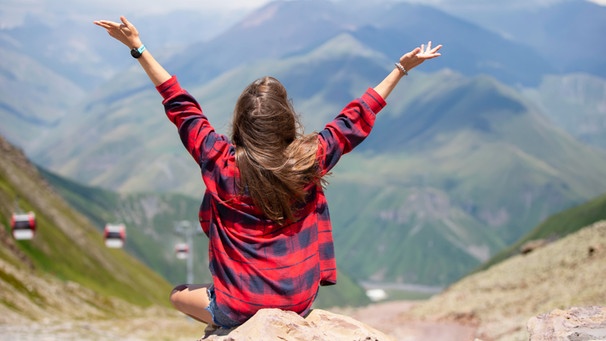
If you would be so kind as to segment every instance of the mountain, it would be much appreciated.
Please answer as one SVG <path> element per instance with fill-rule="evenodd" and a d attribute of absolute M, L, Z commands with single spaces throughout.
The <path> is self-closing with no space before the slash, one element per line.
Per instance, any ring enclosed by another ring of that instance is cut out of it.
<path fill-rule="evenodd" d="M 606 191 L 604 153 L 578 142 L 549 119 L 539 97 L 527 98 L 547 74 L 559 72 L 552 59 L 524 43 L 427 6 L 407 4 L 369 4 L 320 1 L 279 1 L 268 4 L 212 39 L 198 40 L 183 50 L 151 49 L 202 103 L 206 112 L 219 132 L 228 132 L 230 114 L 240 90 L 255 78 L 269 74 L 283 80 L 309 131 L 317 130 L 351 99 L 378 82 L 404 50 L 430 39 L 444 44 L 443 57 L 416 68 L 392 96 L 371 137 L 335 170 L 328 192 L 334 224 L 338 262 L 354 279 L 442 286 L 451 283 L 518 238 L 547 216 Z M 197 168 L 183 149 L 173 127 L 164 119 L 159 97 L 137 65 L 131 65 L 99 86 L 88 89 L 86 98 L 74 104 L 45 136 L 41 145 L 28 151 L 35 162 L 57 173 L 86 184 L 125 193 L 176 192 L 199 198 L 203 190 Z M 108 45 L 106 33 L 98 30 L 93 36 Z M 378 242 L 368 245 L 368 235 L 377 236 Z M 589 103 L 586 112 L 591 111 L 599 101 Z M 583 94 L 573 93 L 572 99 L 580 98 Z"/>
<path fill-rule="evenodd" d="M 75 318 L 99 318 L 132 314 L 147 307 L 167 307 L 166 296 L 171 287 L 166 281 L 140 262 L 122 250 L 109 249 L 105 247 L 102 236 L 85 217 L 72 209 L 44 180 L 22 152 L 8 143 L 4 138 L 0 138 L 0 149 L 2 153 L 0 160 L 0 218 L 2 225 L 0 232 L 0 310 L 3 321 L 24 318 L 35 320 L 61 316 Z M 34 212 L 36 217 L 36 236 L 31 240 L 13 240 L 10 228 L 11 214 L 19 211 L 16 206 L 21 210 Z"/>
<path fill-rule="evenodd" d="M 497 6 L 499 10 L 458 13 L 463 17 L 497 33 L 512 41 L 520 42 L 539 54 L 548 61 L 557 74 L 566 73 L 582 73 L 591 74 L 602 78 L 606 77 L 606 62 L 602 57 L 606 51 L 606 44 L 601 40 L 592 38 L 606 34 L 606 6 L 601 6 L 588 1 L 578 0 L 555 2 L 551 5 L 542 6 L 512 7 Z M 585 51 L 588 47 L 590 52 L 578 54 L 578 51 Z"/>
<path fill-rule="evenodd" d="M 36 145 L 41 143 L 41 137 L 48 131 L 54 128 L 64 117 L 67 111 L 74 103 L 83 98 L 85 93 L 76 85 L 57 72 L 33 59 L 14 51 L 10 48 L 0 47 L 0 53 L 2 57 L 0 64 L 0 118 L 3 122 L 0 128 L 0 134 L 4 135 L 11 141 L 18 141 L 22 148 L 33 149 Z"/>
<path fill-rule="evenodd" d="M 549 67 L 549 61 L 523 45 L 431 7 L 407 3 L 383 3 L 379 6 L 366 3 L 345 4 L 322 0 L 308 1 L 275 1 L 252 13 L 230 29 L 207 42 L 201 42 L 191 47 L 186 54 L 175 55 L 167 64 L 173 72 L 181 76 L 185 84 L 198 84 L 206 82 L 237 65 L 254 62 L 260 59 L 272 59 L 289 57 L 295 54 L 304 54 L 340 34 L 351 33 L 368 46 L 384 54 L 393 60 L 397 60 L 406 48 L 417 46 L 430 40 L 441 43 L 448 47 L 448 58 L 437 65 L 428 65 L 429 71 L 447 67 L 468 75 L 489 74 L 507 83 L 537 84 L 543 74 L 554 71 Z M 428 22 L 435 25 L 423 25 Z"/>
<path fill-rule="evenodd" d="M 606 79 L 592 75 L 581 73 L 546 76 L 537 88 L 527 88 L 523 90 L 524 95 L 535 102 L 537 106 L 541 107 L 548 118 L 555 124 L 579 140 L 589 145 L 606 150 Z"/>
<path fill-rule="evenodd" d="M 396 115 L 392 113 L 381 113 L 373 133 L 360 147 L 359 153 L 353 153 L 341 161 L 330 181 L 328 195 L 333 219 L 340 228 L 336 228 L 337 254 L 350 272 L 355 269 L 358 277 L 382 282 L 407 282 L 445 285 L 465 273 L 465 268 L 478 266 L 501 248 L 515 241 L 547 216 L 593 197 L 603 192 L 606 167 L 604 153 L 583 145 L 547 122 L 533 106 L 510 89 L 489 78 L 465 79 L 455 75 L 446 75 L 438 79 L 418 80 L 425 92 L 422 98 L 411 102 Z M 407 89 L 398 89 L 407 95 L 412 96 Z M 367 243 L 371 234 L 374 242 Z"/>
<path fill-rule="evenodd" d="M 128 49 L 111 41 L 105 31 L 92 24 L 93 20 L 104 19 L 118 21 L 119 17 L 113 17 L 116 12 L 103 9 L 85 9 L 86 4 L 74 4 L 71 8 L 44 3 L 37 6 L 61 12 L 55 13 L 30 14 L 25 17 L 23 24 L 13 27 L 0 27 L 0 48 L 6 48 L 14 53 L 48 67 L 85 91 L 89 91 L 116 75 L 133 63 L 129 53 Z M 190 44 L 209 39 L 224 29 L 240 16 L 233 11 L 227 15 L 212 10 L 195 11 L 171 10 L 163 13 L 153 13 L 141 17 L 139 10 L 135 13 L 122 13 L 132 20 L 142 32 L 148 46 L 155 51 L 157 57 L 166 57 L 181 51 Z M 2 60 L 0 66 L 21 65 L 18 60 Z M 52 79 L 40 78 L 40 82 L 52 83 Z M 164 27 L 157 24 L 161 22 L 172 24 Z M 68 33 L 65 29 L 66 25 L 73 28 Z M 109 11 L 112 17 L 106 17 Z M 27 5 L 35 5 L 33 1 Z"/>
<path fill-rule="evenodd" d="M 328 192 L 335 229 L 338 263 L 357 280 L 366 280 L 443 286 L 457 279 L 521 236 L 532 226 L 553 213 L 606 191 L 605 154 L 579 143 L 545 119 L 542 111 L 511 87 L 490 76 L 469 76 L 448 70 L 424 75 L 422 66 L 389 98 L 390 106 L 383 112 L 371 137 L 336 169 Z M 281 44 L 284 32 L 269 29 L 287 19 L 295 29 L 304 8 L 300 2 L 279 2 L 270 4 L 218 38 L 195 46 L 181 59 L 184 64 L 168 62 L 167 67 L 188 85 L 219 132 L 227 132 L 230 112 L 239 93 L 251 80 L 267 74 L 276 76 L 284 82 L 309 131 L 319 129 L 344 105 L 390 69 L 393 58 L 373 39 L 395 25 L 386 18 L 380 27 L 370 28 L 366 21 L 345 30 L 330 13 L 336 4 L 321 1 L 312 3 L 317 7 L 306 20 L 314 20 L 330 40 L 318 35 L 318 41 L 308 41 L 306 50 L 289 41 Z M 197 169 L 181 146 L 173 127 L 164 118 L 159 98 L 140 69 L 132 68 L 113 81 L 91 93 L 88 100 L 76 108 L 79 117 L 62 122 L 44 149 L 34 154 L 37 162 L 85 183 L 126 192 L 176 191 L 200 198 L 203 189 Z M 249 41 L 255 36 L 263 36 L 256 51 L 249 45 L 226 45 L 239 32 Z M 444 14 L 423 7 L 406 5 L 409 11 L 446 20 Z M 186 66 L 195 61 L 204 64 L 209 58 L 216 58 L 203 72 Z M 247 64 L 230 64 L 245 53 L 249 49 Z M 457 19 L 450 18 L 451 26 L 473 27 Z M 379 240 L 369 247 L 366 239 L 371 233 Z M 224 55 L 202 54 L 202 50 L 223 51 Z M 435 61 L 435 67 L 444 67 L 443 58 Z M 261 52 L 271 47 L 265 59 Z M 65 136 L 70 136 L 70 144 L 65 144 Z M 573 167 L 588 163 L 590 167 Z"/>
<path fill-rule="evenodd" d="M 440 64 L 428 64 L 425 68 L 430 71 L 446 67 L 468 75 L 489 74 L 508 84 L 538 84 L 544 74 L 580 72 L 603 76 L 603 62 L 600 57 L 606 48 L 599 38 L 605 33 L 606 7 L 585 1 L 543 2 L 520 7 L 513 3 L 496 6 L 479 6 L 473 3 L 440 4 L 435 7 L 395 2 L 370 3 L 362 1 L 275 1 L 251 13 L 238 22 L 243 16 L 241 11 L 217 12 L 213 10 L 189 11 L 170 10 L 164 13 L 128 15 L 139 27 L 149 48 L 186 82 L 204 82 L 236 66 L 262 59 L 287 57 L 305 52 L 342 33 L 351 33 L 366 44 L 381 51 L 394 61 L 405 46 L 415 46 L 430 39 L 445 44 L 448 58 L 443 58 Z M 104 82 L 111 82 L 133 63 L 124 48 L 108 38 L 105 32 L 91 24 L 92 20 L 111 12 L 97 4 L 79 4 L 66 8 L 32 1 L 23 7 L 47 8 L 44 12 L 30 10 L 19 26 L 0 26 L 0 47 L 7 58 L 0 59 L 0 70 L 30 70 L 29 76 L 19 82 L 28 86 L 27 91 L 11 91 L 19 86 L 7 88 L 0 103 L 25 121 L 29 113 L 56 109 L 49 104 L 21 113 L 22 107 L 59 99 L 69 102 L 56 108 L 62 112 L 77 112 L 73 107 L 82 91 L 91 92 Z M 28 133 L 36 130 L 51 131 L 55 126 L 45 126 L 44 122 L 31 121 L 17 131 L 26 132 L 17 136 L 8 129 L 1 129 L 0 133 L 30 153 Z M 57 84 L 52 89 L 65 89 L 62 96 L 49 95 L 48 99 L 32 100 L 31 89 L 43 89 L 46 84 Z M 3 17 L 20 18 L 23 13 L 11 13 L 15 8 L 0 8 Z M 65 79 L 56 83 L 56 77 L 37 70 L 41 65 Z M 590 45 L 592 53 L 575 53 Z M 64 81 L 70 82 L 69 88 L 61 85 Z M 64 26 L 73 27 L 66 33 Z M 30 68 L 31 61 L 39 65 Z M 10 79 L 1 84 L 11 84 Z"/>

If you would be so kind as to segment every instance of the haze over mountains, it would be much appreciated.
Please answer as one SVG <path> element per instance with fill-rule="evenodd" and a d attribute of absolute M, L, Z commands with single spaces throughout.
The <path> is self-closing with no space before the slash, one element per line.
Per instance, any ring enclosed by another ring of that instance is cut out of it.
<path fill-rule="evenodd" d="M 602 134 L 606 129 L 605 55 L 606 9 L 590 2 L 568 1 L 540 9 L 505 10 L 506 16 L 489 11 L 491 21 L 451 14 L 434 7 L 404 3 L 333 2 L 317 0 L 272 2 L 211 38 L 190 30 L 171 36 L 175 15 L 167 13 L 163 20 L 133 22 L 138 26 L 149 49 L 176 75 L 201 102 L 211 121 L 220 132 L 227 132 L 234 101 L 243 87 L 256 78 L 270 73 L 284 82 L 309 131 L 320 129 L 345 103 L 382 79 L 400 54 L 428 40 L 444 44 L 443 57 L 415 69 L 391 97 L 370 138 L 336 168 L 328 189 L 339 264 L 359 280 L 421 284 L 443 286 L 449 284 L 528 231 L 548 215 L 606 192 L 606 158 Z M 196 166 L 183 150 L 176 133 L 163 114 L 159 96 L 123 48 L 89 22 L 67 34 L 64 29 L 30 18 L 32 25 L 0 30 L 0 78 L 3 89 L 0 95 L 1 134 L 24 149 L 35 162 L 62 175 L 84 183 L 123 192 L 178 192 L 198 198 L 203 191 Z M 38 52 L 27 49 L 26 40 L 41 47 Z M 191 14 L 179 21 L 181 30 L 192 18 Z M 591 46 L 591 53 L 577 53 L 585 46 Z M 161 41 L 154 34 L 166 30 Z M 577 120 L 578 116 L 591 118 L 591 122 Z"/>

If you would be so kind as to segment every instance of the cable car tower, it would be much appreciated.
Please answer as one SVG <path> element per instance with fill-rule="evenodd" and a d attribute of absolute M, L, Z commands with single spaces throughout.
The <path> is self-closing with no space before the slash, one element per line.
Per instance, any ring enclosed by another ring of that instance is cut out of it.
<path fill-rule="evenodd" d="M 194 282 L 193 263 L 193 239 L 194 235 L 202 233 L 200 229 L 193 225 L 188 220 L 183 220 L 175 223 L 174 233 L 181 236 L 185 238 L 186 242 L 184 243 L 179 243 L 175 246 L 176 254 L 177 258 L 182 259 L 186 259 L 187 263 L 187 282 L 185 283 L 191 284 Z"/>

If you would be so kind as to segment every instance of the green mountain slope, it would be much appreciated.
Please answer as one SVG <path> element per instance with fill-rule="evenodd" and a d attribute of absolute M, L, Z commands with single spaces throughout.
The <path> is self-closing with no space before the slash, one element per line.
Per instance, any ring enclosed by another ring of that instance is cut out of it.
<path fill-rule="evenodd" d="M 108 249 L 104 245 L 102 236 L 85 217 L 75 211 L 52 190 L 22 153 L 0 138 L 0 149 L 2 153 L 0 164 L 0 218 L 2 223 L 0 257 L 0 285 L 3 289 L 0 299 L 0 309 L 33 317 L 42 309 L 60 311 L 73 316 L 84 316 L 94 310 L 96 314 L 123 314 L 118 310 L 123 305 L 125 314 L 132 310 L 129 305 L 144 307 L 155 305 L 167 306 L 166 296 L 171 287 L 166 281 L 143 264 L 122 250 Z M 35 212 L 37 227 L 35 238 L 29 241 L 15 241 L 10 234 L 10 215 L 16 211 L 16 202 L 21 210 Z M 57 292 L 52 295 L 45 292 L 45 282 L 55 290 L 71 292 L 72 299 L 65 303 L 63 296 Z M 80 301 L 81 309 L 66 310 L 65 305 L 75 304 Z"/>
<path fill-rule="evenodd" d="M 572 307 L 603 306 L 606 302 L 606 292 L 600 276 L 603 272 L 606 261 L 606 253 L 604 247 L 606 240 L 606 221 L 599 221 L 568 235 L 560 240 L 525 255 L 516 255 L 488 269 L 466 277 L 451 286 L 442 293 L 411 309 L 410 315 L 427 319 L 436 318 L 442 321 L 465 321 L 477 326 L 476 337 L 486 340 L 504 341 L 509 340 L 528 340 L 527 322 L 530 318 L 559 309 L 568 309 Z"/>
<path fill-rule="evenodd" d="M 520 253 L 520 248 L 526 243 L 537 240 L 553 241 L 564 237 L 594 223 L 602 220 L 606 220 L 606 193 L 583 204 L 564 210 L 553 215 L 543 221 L 517 241 L 497 254 L 479 268 L 479 270 L 484 270 L 513 256 Z"/>
<path fill-rule="evenodd" d="M 106 223 L 120 222 L 125 224 L 127 228 L 127 239 L 124 248 L 174 285 L 180 284 L 186 281 L 186 262 L 176 258 L 174 247 L 177 243 L 186 242 L 186 237 L 175 230 L 176 226 L 186 220 L 195 234 L 193 238 L 193 252 L 194 262 L 193 270 L 194 280 L 200 283 L 209 282 L 211 278 L 208 268 L 208 241 L 195 221 L 198 211 L 199 201 L 180 194 L 156 193 L 120 194 L 100 188 L 85 186 L 76 182 L 66 179 L 40 168 L 41 173 L 64 199 L 79 212 L 85 215 L 93 224 L 98 231 L 102 231 Z"/>

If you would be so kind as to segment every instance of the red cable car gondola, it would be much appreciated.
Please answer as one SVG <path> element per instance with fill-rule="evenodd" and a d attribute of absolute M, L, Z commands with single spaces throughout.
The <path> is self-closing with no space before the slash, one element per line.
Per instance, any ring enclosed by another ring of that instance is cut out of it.
<path fill-rule="evenodd" d="M 177 243 L 175 247 L 176 257 L 179 259 L 185 259 L 188 257 L 189 253 L 189 246 L 185 243 Z"/>
<path fill-rule="evenodd" d="M 107 248 L 122 248 L 125 242 L 126 236 L 126 230 L 124 224 L 105 224 L 104 234 L 105 244 Z"/>
<path fill-rule="evenodd" d="M 11 227 L 12 233 L 14 238 L 18 240 L 32 240 L 35 234 L 36 224 L 35 214 L 32 212 L 27 213 L 13 213 L 11 219 Z"/>

